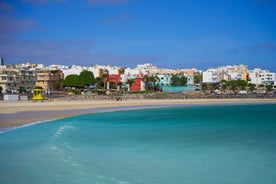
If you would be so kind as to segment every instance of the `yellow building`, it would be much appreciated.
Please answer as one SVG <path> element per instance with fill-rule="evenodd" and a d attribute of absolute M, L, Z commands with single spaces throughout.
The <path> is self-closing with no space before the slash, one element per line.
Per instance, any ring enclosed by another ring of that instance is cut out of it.
<path fill-rule="evenodd" d="M 247 72 L 243 72 L 242 75 L 242 80 L 247 81 L 249 80 L 249 73 Z"/>

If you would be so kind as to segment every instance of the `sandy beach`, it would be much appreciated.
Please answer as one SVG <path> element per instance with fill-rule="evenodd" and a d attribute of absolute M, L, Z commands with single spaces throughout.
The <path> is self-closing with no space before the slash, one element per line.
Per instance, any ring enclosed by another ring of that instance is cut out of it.
<path fill-rule="evenodd" d="M 276 99 L 192 99 L 158 100 L 144 100 L 138 99 L 140 100 L 113 101 L 109 100 L 93 101 L 95 100 L 71 101 L 64 101 L 42 102 L 23 101 L 13 102 L 0 102 L 0 129 L 19 127 L 31 123 L 62 118 L 83 114 L 110 111 L 131 109 L 152 108 L 157 108 L 173 106 L 180 105 L 197 105 L 220 104 L 230 104 L 263 103 L 276 103 Z"/>

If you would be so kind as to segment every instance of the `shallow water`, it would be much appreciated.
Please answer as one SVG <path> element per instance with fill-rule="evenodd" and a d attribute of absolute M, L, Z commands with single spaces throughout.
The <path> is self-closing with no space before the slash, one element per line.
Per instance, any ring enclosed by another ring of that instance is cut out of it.
<path fill-rule="evenodd" d="M 191 184 L 198 183 L 205 184 L 222 183 L 253 184 L 261 183 L 272 184 L 276 183 L 276 117 L 276 104 L 264 105 L 228 105 L 194 106 L 110 112 L 83 115 L 30 126 L 10 131 L 0 134 L 0 183 L 116 183 L 124 184 L 131 183 L 187 183 Z"/>

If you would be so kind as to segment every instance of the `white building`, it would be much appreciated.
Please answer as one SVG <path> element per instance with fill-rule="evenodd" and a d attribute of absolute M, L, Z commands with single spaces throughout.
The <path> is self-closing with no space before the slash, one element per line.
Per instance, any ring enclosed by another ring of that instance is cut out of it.
<path fill-rule="evenodd" d="M 230 79 L 231 80 L 242 80 L 242 73 L 233 71 L 229 71 L 226 76 L 227 76 L 228 80 Z M 225 79 L 224 79 L 224 80 L 228 81 Z"/>
<path fill-rule="evenodd" d="M 25 68 L 27 67 L 22 68 L 18 66 L 13 65 L 9 66 L 4 65 L 0 65 L 0 85 L 3 89 L 3 91 L 1 92 L 5 93 L 10 92 L 8 93 L 15 92 L 19 92 L 17 91 L 21 88 L 24 88 L 25 90 L 30 91 L 35 87 L 36 77 L 36 71 L 32 68 Z"/>
<path fill-rule="evenodd" d="M 91 71 L 93 73 L 94 77 L 95 78 L 100 77 L 101 73 L 102 69 L 103 71 L 104 66 L 97 65 L 93 65 L 93 66 L 88 67 L 88 71 Z"/>
<path fill-rule="evenodd" d="M 267 84 L 271 84 L 275 85 L 276 83 L 276 73 L 269 72 L 268 70 L 262 70 L 259 68 L 255 68 L 254 70 L 250 70 L 249 73 L 250 83 L 256 84 L 257 85 L 261 85 L 261 84 L 265 85 Z"/>
<path fill-rule="evenodd" d="M 72 75 L 74 74 L 78 75 L 83 71 L 85 70 L 85 67 L 80 66 L 76 65 L 72 65 L 71 68 L 67 67 L 66 67 L 60 70 L 64 73 L 64 77 L 65 79 L 68 75 Z"/>
<path fill-rule="evenodd" d="M 215 69 L 208 69 L 208 70 L 203 72 L 203 82 L 206 83 L 214 83 L 219 82 L 223 80 L 229 81 L 232 80 L 247 80 L 248 72 L 248 66 L 244 65 L 232 65 L 234 66 L 228 65 L 230 66 L 221 66 Z"/>
<path fill-rule="evenodd" d="M 215 83 L 219 82 L 218 74 L 218 70 L 216 69 L 208 69 L 208 70 L 203 72 L 203 83 Z"/>

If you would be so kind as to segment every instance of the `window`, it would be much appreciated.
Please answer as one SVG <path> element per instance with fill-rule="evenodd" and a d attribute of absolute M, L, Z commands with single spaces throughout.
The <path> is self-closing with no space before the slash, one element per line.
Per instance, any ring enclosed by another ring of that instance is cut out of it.
<path fill-rule="evenodd" d="M 2 77 L 2 80 L 7 80 L 7 77 Z"/>

